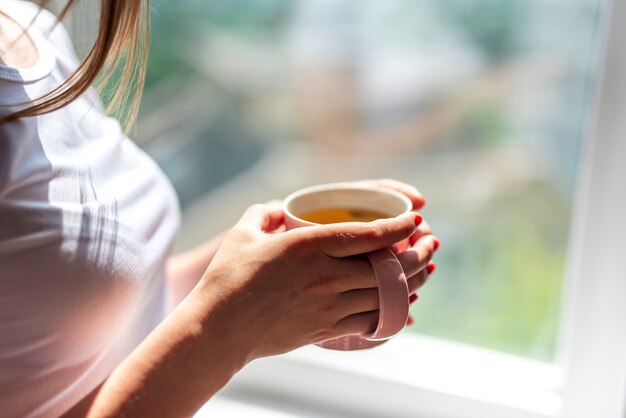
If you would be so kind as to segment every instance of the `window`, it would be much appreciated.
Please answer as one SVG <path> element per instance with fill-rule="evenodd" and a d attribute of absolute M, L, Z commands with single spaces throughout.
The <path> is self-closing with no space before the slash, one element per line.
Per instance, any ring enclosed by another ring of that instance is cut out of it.
<path fill-rule="evenodd" d="M 444 244 L 436 258 L 440 268 L 413 308 L 416 325 L 378 350 L 348 355 L 307 348 L 287 356 L 256 362 L 225 390 L 222 399 L 238 398 L 295 416 L 563 417 L 620 416 L 625 342 L 621 285 L 616 279 L 625 246 L 617 238 L 626 202 L 618 180 L 626 175 L 617 158 L 626 154 L 617 141 L 623 122 L 616 109 L 625 108 L 618 44 L 611 44 L 595 140 L 588 142 L 609 18 L 626 17 L 624 6 L 604 0 L 437 0 L 418 2 L 407 0 L 215 0 L 154 3 L 152 52 L 145 98 L 136 140 L 158 160 L 177 187 L 185 213 L 181 247 L 189 246 L 230 225 L 248 204 L 281 196 L 308 184 L 360 178 L 395 177 L 419 186 L 429 201 L 423 213 Z M 624 30 L 613 24 L 609 39 L 615 43 Z M 593 347 L 584 339 L 593 336 Z"/>

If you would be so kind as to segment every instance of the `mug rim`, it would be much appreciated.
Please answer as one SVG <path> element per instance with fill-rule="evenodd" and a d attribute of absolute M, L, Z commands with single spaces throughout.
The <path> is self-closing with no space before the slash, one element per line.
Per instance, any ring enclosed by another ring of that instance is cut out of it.
<path fill-rule="evenodd" d="M 398 216 L 401 214 L 410 212 L 413 207 L 412 201 L 405 195 L 399 191 L 381 186 L 362 184 L 358 184 L 347 182 L 336 182 L 306 187 L 293 192 L 286 197 L 283 201 L 282 209 L 286 215 L 294 218 L 303 223 L 310 225 L 319 225 L 319 224 L 304 220 L 289 210 L 289 204 L 298 198 L 312 193 L 328 191 L 343 190 L 347 191 L 354 190 L 362 191 L 364 190 L 382 193 L 393 196 L 404 202 L 407 208 L 401 213 L 393 216 Z"/>

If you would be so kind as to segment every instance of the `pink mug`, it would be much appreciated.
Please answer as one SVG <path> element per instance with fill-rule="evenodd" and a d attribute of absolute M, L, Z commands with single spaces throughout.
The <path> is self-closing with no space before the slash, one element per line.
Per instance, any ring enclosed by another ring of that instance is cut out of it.
<path fill-rule="evenodd" d="M 293 193 L 284 200 L 285 224 L 288 229 L 317 225 L 299 217 L 314 211 L 341 208 L 359 211 L 374 211 L 391 218 L 412 210 L 412 204 L 409 198 L 398 192 L 389 189 L 366 185 L 356 185 L 352 183 L 333 183 L 306 188 Z M 350 335 L 321 342 L 317 345 L 324 348 L 338 350 L 358 350 L 374 347 L 383 343 L 401 331 L 406 324 L 409 310 L 409 297 L 406 277 L 400 263 L 392 250 L 388 247 L 366 254 L 371 264 L 378 282 L 380 304 L 378 325 L 373 333 Z M 408 246 L 408 239 L 393 245 L 397 251 L 404 251 Z"/>

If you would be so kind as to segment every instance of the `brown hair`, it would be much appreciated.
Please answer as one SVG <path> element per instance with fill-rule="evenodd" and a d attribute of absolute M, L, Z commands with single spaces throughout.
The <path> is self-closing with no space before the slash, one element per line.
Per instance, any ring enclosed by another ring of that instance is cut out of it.
<path fill-rule="evenodd" d="M 43 96 L 22 104 L 26 107 L 8 115 L 0 117 L 0 123 L 26 117 L 46 114 L 62 108 L 78 98 L 92 85 L 96 83 L 105 101 L 109 103 L 107 112 L 124 112 L 120 117 L 127 129 L 134 123 L 139 109 L 139 104 L 144 83 L 149 42 L 149 0 L 100 0 L 100 22 L 94 44 L 84 60 L 72 75 L 59 86 Z M 79 0 L 68 0 L 58 15 L 58 20 L 62 20 Z M 38 0 L 39 7 L 47 7 L 52 0 Z"/>

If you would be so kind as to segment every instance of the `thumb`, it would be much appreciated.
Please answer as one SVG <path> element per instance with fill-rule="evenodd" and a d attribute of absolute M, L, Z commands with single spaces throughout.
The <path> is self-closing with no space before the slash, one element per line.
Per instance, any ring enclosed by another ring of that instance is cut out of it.
<path fill-rule="evenodd" d="M 319 249 L 327 255 L 334 257 L 345 257 L 369 252 L 390 246 L 411 236 L 415 231 L 422 218 L 413 211 L 393 218 L 380 219 L 370 222 L 350 222 L 322 225 L 314 227 L 302 228 L 293 231 L 294 233 L 307 234 L 307 239 L 314 241 Z"/>
<path fill-rule="evenodd" d="M 265 204 L 255 204 L 249 207 L 243 214 L 238 223 L 262 232 L 270 232 L 282 225 L 284 218 L 284 213 L 280 201 L 272 201 Z"/>

